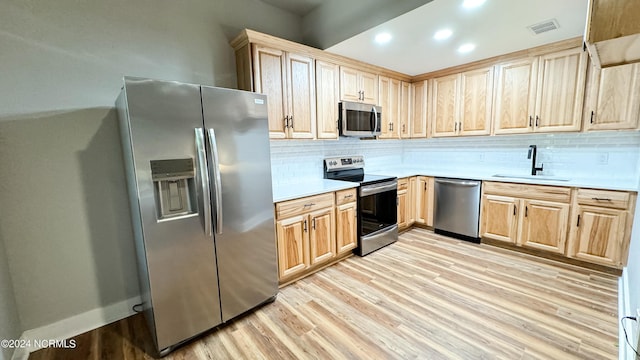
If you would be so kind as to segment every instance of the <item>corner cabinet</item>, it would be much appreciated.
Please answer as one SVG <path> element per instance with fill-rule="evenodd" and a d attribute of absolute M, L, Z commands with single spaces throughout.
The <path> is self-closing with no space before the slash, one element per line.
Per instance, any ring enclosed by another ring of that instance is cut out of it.
<path fill-rule="evenodd" d="M 599 69 L 594 66 L 590 67 L 590 85 L 588 91 L 589 100 L 585 107 L 587 111 L 585 115 L 584 127 L 586 131 L 601 130 L 621 130 L 638 128 L 640 115 L 640 64 L 630 64 Z"/>
<path fill-rule="evenodd" d="M 360 102 L 371 104 L 378 104 L 378 75 L 342 66 L 340 68 L 340 94 L 341 100 L 347 101 Z"/>
<path fill-rule="evenodd" d="M 278 271 L 280 285 L 285 284 L 314 272 L 333 262 L 350 255 L 352 250 L 357 246 L 357 194 L 355 189 L 348 189 L 334 193 L 328 193 L 282 202 L 275 204 L 276 224 L 276 236 L 278 259 Z"/>
<path fill-rule="evenodd" d="M 495 134 L 506 134 L 561 131 L 579 131 L 581 124 L 587 64 L 587 53 L 580 48 L 576 48 L 540 56 L 528 58 L 508 63 L 502 64 L 497 67 L 497 86 L 494 130 Z"/>
<path fill-rule="evenodd" d="M 427 112 L 428 80 L 421 81 L 411 84 L 412 88 L 411 90 L 412 98 L 411 104 L 412 112 L 410 126 L 410 138 L 427 138 Z"/>

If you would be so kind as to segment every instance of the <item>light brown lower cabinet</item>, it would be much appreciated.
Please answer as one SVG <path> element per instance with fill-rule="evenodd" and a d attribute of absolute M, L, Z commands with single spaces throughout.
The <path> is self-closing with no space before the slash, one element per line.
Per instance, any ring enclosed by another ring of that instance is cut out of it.
<path fill-rule="evenodd" d="M 626 265 L 633 215 L 637 193 L 632 192 L 583 189 L 564 187 L 488 182 L 484 182 L 483 187 L 480 232 L 482 238 L 511 243 L 516 245 L 559 254 L 584 261 L 610 267 L 620 268 Z"/>
<path fill-rule="evenodd" d="M 411 178 L 402 178 L 398 179 L 397 195 L 398 199 L 397 206 L 397 220 L 399 229 L 402 230 L 411 226 L 415 221 L 415 193 L 414 189 L 416 181 L 416 176 Z"/>
<path fill-rule="evenodd" d="M 329 193 L 282 202 L 275 204 L 276 220 L 276 232 L 279 280 L 281 284 L 286 283 L 313 272 L 336 259 L 348 255 L 352 249 L 357 246 L 357 216 L 356 189 L 350 189 L 333 193 Z"/>
<path fill-rule="evenodd" d="M 628 192 L 584 189 L 578 189 L 574 201 L 570 225 L 569 243 L 567 247 L 567 256 L 590 262 L 618 268 L 625 266 L 627 262 L 633 216 L 637 194 Z"/>
<path fill-rule="evenodd" d="M 416 211 L 415 222 L 421 224 L 428 226 L 433 226 L 434 200 L 434 177 L 418 176 L 416 182 L 416 186 L 415 190 L 416 196 Z"/>
<path fill-rule="evenodd" d="M 520 246 L 564 254 L 567 235 L 567 231 L 571 194 L 571 188 L 506 183 L 484 182 L 483 190 L 480 232 L 482 237 L 510 243 Z"/>

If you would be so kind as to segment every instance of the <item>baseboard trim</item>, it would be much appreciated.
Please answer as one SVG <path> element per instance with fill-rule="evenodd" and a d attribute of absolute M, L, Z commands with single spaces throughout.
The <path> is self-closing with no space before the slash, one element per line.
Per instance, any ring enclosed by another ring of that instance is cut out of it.
<path fill-rule="evenodd" d="M 38 328 L 27 330 L 22 333 L 21 339 L 32 346 L 25 348 L 16 349 L 11 360 L 27 360 L 30 353 L 41 349 L 43 346 L 36 346 L 43 340 L 64 340 L 122 319 L 134 314 L 132 307 L 137 304 L 142 303 L 141 298 L 138 296 L 126 300 L 103 307 L 94 309 Z"/>

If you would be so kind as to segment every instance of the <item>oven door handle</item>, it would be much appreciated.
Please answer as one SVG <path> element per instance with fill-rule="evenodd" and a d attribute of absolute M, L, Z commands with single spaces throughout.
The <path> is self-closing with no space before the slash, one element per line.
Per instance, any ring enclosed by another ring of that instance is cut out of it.
<path fill-rule="evenodd" d="M 384 192 L 392 190 L 397 190 L 397 181 L 395 180 L 393 181 L 387 182 L 369 185 L 361 186 L 360 191 L 360 197 L 363 197 Z"/>

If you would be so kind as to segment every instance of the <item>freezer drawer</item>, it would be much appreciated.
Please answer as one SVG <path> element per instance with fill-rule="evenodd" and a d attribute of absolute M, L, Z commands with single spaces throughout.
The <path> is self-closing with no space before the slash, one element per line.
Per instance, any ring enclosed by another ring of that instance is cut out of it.
<path fill-rule="evenodd" d="M 479 237 L 479 221 L 481 190 L 481 181 L 476 180 L 441 178 L 435 178 L 435 203 L 434 226 L 436 231 L 450 235 L 457 236 L 467 240 L 478 241 Z"/>

